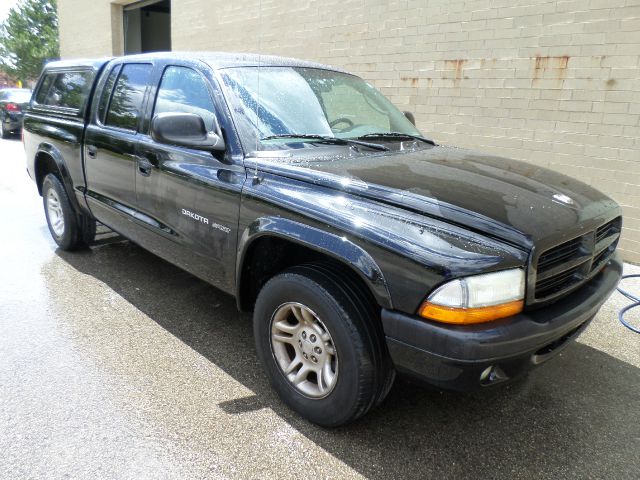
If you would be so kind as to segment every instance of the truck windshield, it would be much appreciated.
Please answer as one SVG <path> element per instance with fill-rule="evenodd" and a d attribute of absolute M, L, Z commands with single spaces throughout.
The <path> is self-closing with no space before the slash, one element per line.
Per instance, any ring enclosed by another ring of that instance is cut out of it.
<path fill-rule="evenodd" d="M 221 74 L 227 99 L 246 149 L 270 150 L 286 148 L 298 148 L 309 145 L 324 146 L 332 142 L 314 141 L 314 137 L 334 137 L 338 139 L 357 139 L 370 134 L 392 133 L 418 137 L 420 133 L 412 124 L 392 103 L 373 87 L 357 76 L 339 72 L 314 68 L 267 66 L 263 67 L 241 67 L 222 70 Z M 394 141 L 398 141 L 398 137 L 389 136 Z"/>

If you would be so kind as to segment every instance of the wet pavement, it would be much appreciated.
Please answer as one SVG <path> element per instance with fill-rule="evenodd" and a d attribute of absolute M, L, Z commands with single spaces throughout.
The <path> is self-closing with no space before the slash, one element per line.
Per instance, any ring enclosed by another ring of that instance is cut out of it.
<path fill-rule="evenodd" d="M 108 235 L 89 251 L 70 253 L 58 251 L 49 236 L 36 187 L 26 175 L 21 142 L 0 141 L 0 371 L 0 478 L 132 478 L 394 478 L 638 478 L 638 452 L 640 448 L 640 337 L 621 327 L 614 312 L 627 301 L 616 292 L 579 342 L 517 384 L 465 395 L 428 390 L 402 381 L 396 383 L 386 403 L 356 424 L 336 430 L 318 428 L 292 414 L 270 389 L 254 353 L 250 317 L 237 313 L 233 299 L 121 238 Z M 640 273 L 640 268 L 627 266 L 627 273 Z"/>

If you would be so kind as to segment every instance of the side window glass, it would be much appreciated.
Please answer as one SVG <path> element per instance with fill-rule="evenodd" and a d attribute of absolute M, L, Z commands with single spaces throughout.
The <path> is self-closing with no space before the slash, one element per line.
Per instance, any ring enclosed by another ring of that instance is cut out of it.
<path fill-rule="evenodd" d="M 93 74 L 90 72 L 65 72 L 57 75 L 53 81 L 44 100 L 45 105 L 50 106 L 81 110 L 88 95 Z"/>
<path fill-rule="evenodd" d="M 40 85 L 40 87 L 36 96 L 36 102 L 39 104 L 44 104 L 49 91 L 53 82 L 55 75 L 53 74 L 47 74 L 44 78 Z"/>
<path fill-rule="evenodd" d="M 108 109 L 105 124 L 111 126 L 137 131 L 145 92 L 149 79 L 152 70 L 152 66 L 148 64 L 128 64 L 123 67 L 119 76 L 118 76 Z"/>
<path fill-rule="evenodd" d="M 105 123 L 105 115 L 117 76 L 119 72 L 119 67 L 117 64 L 111 71 L 105 83 L 101 94 L 100 101 L 98 109 L 98 117 L 101 123 Z"/>
<path fill-rule="evenodd" d="M 210 93 L 202 76 L 190 68 L 173 66 L 167 68 L 164 72 L 156 100 L 154 111 L 154 115 L 167 112 L 191 113 L 196 114 L 203 118 L 207 130 L 212 132 L 215 128 L 215 108 Z"/>

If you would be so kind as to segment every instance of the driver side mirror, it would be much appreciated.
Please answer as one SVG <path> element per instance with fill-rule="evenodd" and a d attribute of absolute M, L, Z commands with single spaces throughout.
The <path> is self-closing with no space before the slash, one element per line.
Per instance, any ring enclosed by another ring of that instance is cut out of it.
<path fill-rule="evenodd" d="M 225 151 L 225 143 L 222 137 L 213 132 L 208 132 L 205 126 L 204 120 L 199 115 L 191 113 L 180 113 L 169 112 L 157 114 L 152 120 L 151 125 L 151 135 L 154 140 L 160 143 L 186 147 L 202 150 L 217 151 Z"/>
<path fill-rule="evenodd" d="M 416 122 L 415 123 L 415 118 L 413 113 L 409 111 L 404 111 L 403 113 L 408 120 L 415 126 Z"/>

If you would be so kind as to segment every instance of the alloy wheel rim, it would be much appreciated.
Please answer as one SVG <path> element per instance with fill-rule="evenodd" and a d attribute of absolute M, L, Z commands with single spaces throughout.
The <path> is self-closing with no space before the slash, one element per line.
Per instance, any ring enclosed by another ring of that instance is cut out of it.
<path fill-rule="evenodd" d="M 47 194 L 47 213 L 51 227 L 55 235 L 59 237 L 63 235 L 64 231 L 64 218 L 60 200 L 55 190 L 51 189 Z"/>
<path fill-rule="evenodd" d="M 271 346 L 273 355 L 283 375 L 296 390 L 309 398 L 318 399 L 328 396 L 335 387 L 338 377 L 338 358 L 336 349 L 329 331 L 319 317 L 309 308 L 301 303 L 290 302 L 282 305 L 276 309 L 271 321 Z"/>

